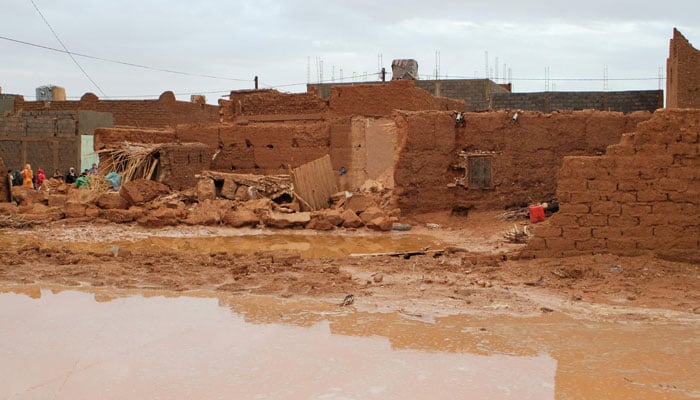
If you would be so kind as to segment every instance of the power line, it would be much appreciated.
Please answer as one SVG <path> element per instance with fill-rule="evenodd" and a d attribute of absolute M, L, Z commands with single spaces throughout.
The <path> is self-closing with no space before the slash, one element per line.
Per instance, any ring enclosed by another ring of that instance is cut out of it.
<path fill-rule="evenodd" d="M 1 39 L 25 45 L 62 53 L 67 53 L 75 56 L 123 65 L 145 69 L 156 71 L 169 73 L 189 76 L 202 77 L 223 80 L 232 81 L 249 82 L 249 79 L 244 79 L 225 77 L 210 75 L 193 73 L 147 66 L 146 65 L 138 64 L 105 58 L 67 51 L 51 47 L 2 36 L 0 36 Z"/>
<path fill-rule="evenodd" d="M 63 42 L 59 37 L 53 28 L 35 3 L 34 0 L 30 0 L 33 6 L 51 31 L 56 39 L 61 45 L 65 51 L 76 65 L 81 71 L 88 79 L 99 91 L 103 96 L 107 96 L 101 88 L 90 76 L 78 62 Z"/>

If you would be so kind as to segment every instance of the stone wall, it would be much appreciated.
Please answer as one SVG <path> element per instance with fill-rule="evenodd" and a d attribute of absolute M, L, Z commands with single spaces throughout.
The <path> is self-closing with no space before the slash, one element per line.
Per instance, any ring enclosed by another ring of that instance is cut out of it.
<path fill-rule="evenodd" d="M 658 110 L 650 120 L 639 124 L 634 133 L 624 135 L 618 144 L 609 146 L 605 155 L 598 157 L 566 157 L 558 175 L 558 194 L 561 210 L 550 219 L 534 227 L 535 235 L 521 255 L 527 257 L 554 257 L 598 253 L 610 253 L 622 255 L 635 255 L 650 252 L 669 258 L 700 262 L 700 110 Z"/>
<path fill-rule="evenodd" d="M 667 108 L 700 108 L 700 51 L 696 50 L 682 34 L 678 30 L 674 28 L 673 37 L 670 42 L 669 56 L 667 60 L 667 80 L 666 84 L 667 96 Z"/>
<path fill-rule="evenodd" d="M 545 201 L 555 197 L 557 185 L 556 174 L 564 156 L 602 154 L 608 145 L 617 143 L 623 133 L 633 131 L 637 123 L 649 119 L 652 114 L 643 112 L 628 114 L 587 110 L 544 114 L 537 112 L 520 112 L 516 121 L 513 112 L 465 113 L 465 126 L 457 126 L 453 114 L 445 112 L 400 112 L 395 121 L 398 133 L 399 153 L 394 175 L 398 205 L 405 212 L 424 212 L 432 210 L 449 210 L 458 207 L 485 209 L 502 209 L 510 205 Z M 468 169 L 461 166 L 460 152 L 489 158 L 491 182 L 487 187 L 474 187 L 455 185 L 458 179 L 470 177 Z"/>
<path fill-rule="evenodd" d="M 217 123 L 219 119 L 219 107 L 211 105 L 177 101 L 172 92 L 164 92 L 158 100 L 101 100 L 93 94 L 89 93 L 84 95 L 80 101 L 56 101 L 52 102 L 36 101 L 28 102 L 15 98 L 15 112 L 42 111 L 75 111 L 79 110 L 105 112 L 112 113 L 115 126 L 127 126 L 147 128 L 157 128 L 172 127 L 184 123 Z"/>
<path fill-rule="evenodd" d="M 658 90 L 642 91 L 592 92 L 548 92 L 526 93 L 495 93 L 492 97 L 492 109 L 528 110 L 550 112 L 558 110 L 581 110 L 590 109 L 612 111 L 618 111 L 626 113 L 642 110 L 652 112 L 663 107 L 663 91 Z"/>

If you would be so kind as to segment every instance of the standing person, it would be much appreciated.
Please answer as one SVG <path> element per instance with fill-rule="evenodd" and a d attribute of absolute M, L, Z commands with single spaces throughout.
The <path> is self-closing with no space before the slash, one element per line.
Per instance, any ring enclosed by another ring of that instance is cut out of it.
<path fill-rule="evenodd" d="M 34 188 L 33 181 L 34 175 L 33 177 L 33 172 L 29 163 L 25 164 L 25 167 L 22 173 L 23 181 L 22 186 L 27 187 Z"/>
<path fill-rule="evenodd" d="M 97 175 L 98 173 L 98 168 L 96 163 L 93 163 L 91 168 L 89 169 L 88 174 L 91 175 Z"/>
<path fill-rule="evenodd" d="M 64 179 L 64 178 L 60 170 L 61 169 L 55 169 L 55 171 L 52 177 L 54 179 L 60 180 L 63 181 Z"/>
<path fill-rule="evenodd" d="M 78 177 L 78 176 L 75 171 L 75 168 L 71 167 L 70 166 L 69 171 L 66 175 L 65 179 L 65 183 L 70 184 L 76 183 L 75 182 Z"/>
<path fill-rule="evenodd" d="M 37 190 L 41 190 L 42 185 L 45 180 L 46 180 L 46 176 L 43 169 L 41 168 L 39 168 L 37 173 L 36 184 Z"/>

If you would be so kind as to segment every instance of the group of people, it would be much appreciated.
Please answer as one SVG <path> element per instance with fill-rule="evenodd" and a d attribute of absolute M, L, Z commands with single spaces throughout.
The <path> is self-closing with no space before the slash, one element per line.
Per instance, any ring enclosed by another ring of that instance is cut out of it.
<path fill-rule="evenodd" d="M 21 171 L 14 171 L 10 169 L 7 171 L 10 182 L 14 186 L 20 186 L 29 187 L 34 189 L 41 190 L 44 183 L 47 179 L 47 177 L 43 169 L 40 167 L 35 175 L 30 165 L 28 162 Z M 77 174 L 75 168 L 71 167 L 67 174 L 63 175 L 59 169 L 55 170 L 52 178 L 62 181 L 68 184 L 76 184 L 81 177 L 87 177 L 91 175 L 98 175 L 98 170 L 97 165 L 93 162 L 92 168 L 84 170 L 81 174 Z"/>

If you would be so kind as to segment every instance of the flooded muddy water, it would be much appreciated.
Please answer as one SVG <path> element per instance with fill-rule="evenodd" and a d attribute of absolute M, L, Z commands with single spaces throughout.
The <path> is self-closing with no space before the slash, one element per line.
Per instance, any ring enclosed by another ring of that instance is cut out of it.
<path fill-rule="evenodd" d="M 609 323 L 574 320 L 555 312 L 538 317 L 480 317 L 461 315 L 435 318 L 363 312 L 353 307 L 341 307 L 313 301 L 281 301 L 271 297 L 191 294 L 187 297 L 174 297 L 172 293 L 103 290 L 67 291 L 30 286 L 0 286 L 0 399 L 48 398 L 59 399 L 91 398 L 118 399 L 128 398 L 365 399 L 430 399 L 679 398 L 700 396 L 698 326 L 693 324 L 663 324 Z"/>
<path fill-rule="evenodd" d="M 79 229 L 67 229 L 44 238 L 41 231 L 28 232 L 20 235 L 0 234 L 0 243 L 9 248 L 16 247 L 38 242 L 47 247 L 66 247 L 75 251 L 108 252 L 118 248 L 129 251 L 134 254 L 155 253 L 162 251 L 203 254 L 222 252 L 244 254 L 251 254 L 261 251 L 286 251 L 297 252 L 304 258 L 343 257 L 358 253 L 375 253 L 412 251 L 427 247 L 435 250 L 442 245 L 430 237 L 397 233 L 377 234 L 369 233 L 342 235 L 304 231 L 281 234 L 265 231 L 213 229 L 185 234 L 173 230 L 134 232 L 97 232 Z"/>

